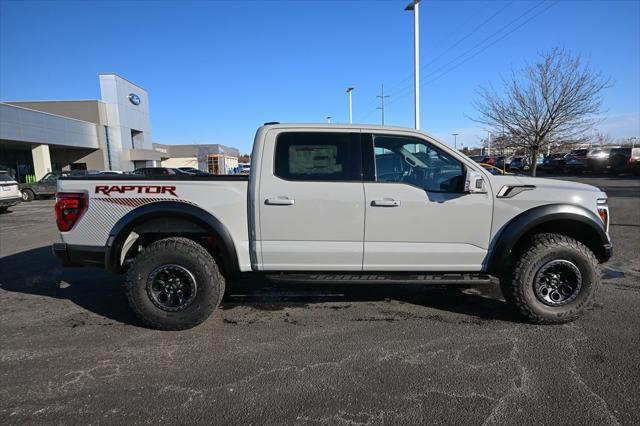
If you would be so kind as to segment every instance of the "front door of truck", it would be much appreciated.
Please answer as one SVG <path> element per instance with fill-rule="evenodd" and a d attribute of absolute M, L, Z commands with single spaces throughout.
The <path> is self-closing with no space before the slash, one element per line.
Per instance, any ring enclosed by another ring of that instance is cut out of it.
<path fill-rule="evenodd" d="M 372 182 L 365 182 L 366 216 L 363 269 L 371 271 L 480 271 L 489 246 L 493 201 L 490 193 L 478 194 L 464 193 L 465 168 L 462 162 L 449 152 L 419 138 L 389 134 L 363 135 L 363 143 L 373 144 L 375 175 Z"/>
<path fill-rule="evenodd" d="M 360 132 L 340 132 L 327 130 L 301 132 L 274 130 L 267 134 L 260 167 L 258 207 L 259 215 L 256 226 L 256 245 L 259 268 L 263 270 L 334 271 L 358 271 L 362 270 L 364 226 L 364 193 L 361 173 Z"/>

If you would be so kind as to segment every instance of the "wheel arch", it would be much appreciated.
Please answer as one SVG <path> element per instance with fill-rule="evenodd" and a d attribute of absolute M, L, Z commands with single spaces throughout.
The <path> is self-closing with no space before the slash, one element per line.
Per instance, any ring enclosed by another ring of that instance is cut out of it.
<path fill-rule="evenodd" d="M 123 268 L 120 262 L 121 256 L 125 241 L 134 229 L 144 225 L 148 228 L 149 224 L 164 222 L 168 224 L 180 221 L 195 224 L 215 239 L 224 263 L 225 272 L 232 274 L 239 271 L 237 254 L 234 242 L 228 229 L 215 216 L 195 205 L 183 202 L 167 201 L 162 201 L 143 205 L 129 212 L 117 221 L 111 231 L 107 242 L 105 262 L 107 269 L 119 273 L 123 272 Z M 172 227 L 165 229 L 158 229 L 158 232 L 172 232 Z"/>
<path fill-rule="evenodd" d="M 554 204 L 535 207 L 520 214 L 507 223 L 497 234 L 487 265 L 487 272 L 493 275 L 501 275 L 510 264 L 511 256 L 519 250 L 529 239 L 533 235 L 539 233 L 557 233 L 571 237 L 586 245 L 595 255 L 600 262 L 605 262 L 610 256 L 610 249 L 611 245 L 603 223 L 597 215 L 583 207 L 569 204 Z"/>

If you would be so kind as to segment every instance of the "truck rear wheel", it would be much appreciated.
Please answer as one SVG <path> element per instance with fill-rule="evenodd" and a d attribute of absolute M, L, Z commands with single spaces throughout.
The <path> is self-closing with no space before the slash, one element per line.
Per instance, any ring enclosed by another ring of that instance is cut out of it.
<path fill-rule="evenodd" d="M 127 274 L 126 291 L 130 306 L 142 322 L 151 328 L 163 330 L 182 330 L 191 328 L 205 321 L 220 303 L 225 290 L 225 281 L 214 259 L 202 246 L 187 238 L 166 238 L 150 244 L 135 259 Z"/>
<path fill-rule="evenodd" d="M 501 288 L 506 300 L 511 303 L 531 322 L 542 324 L 556 324 L 570 322 L 580 317 L 593 301 L 600 283 L 600 274 L 598 262 L 593 253 L 586 246 L 572 238 L 557 234 L 539 234 L 533 237 L 531 246 L 518 260 L 510 279 L 504 279 L 501 283 Z"/>

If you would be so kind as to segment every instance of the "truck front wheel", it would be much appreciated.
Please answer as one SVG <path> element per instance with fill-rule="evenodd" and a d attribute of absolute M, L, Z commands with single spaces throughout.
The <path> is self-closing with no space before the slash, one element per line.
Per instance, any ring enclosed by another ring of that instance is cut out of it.
<path fill-rule="evenodd" d="M 510 277 L 501 279 L 501 288 L 506 300 L 511 303 L 531 322 L 542 324 L 556 324 L 569 322 L 578 318 L 593 301 L 600 283 L 600 273 L 597 259 L 589 248 L 572 238 L 557 234 L 538 234 L 533 237 L 531 245 L 516 262 L 513 272 Z"/>
<path fill-rule="evenodd" d="M 130 306 L 142 322 L 151 328 L 163 330 L 182 330 L 191 328 L 205 321 L 220 303 L 225 290 L 225 281 L 214 259 L 202 246 L 187 238 L 167 238 L 155 242 L 146 247 L 135 259 L 127 274 L 126 291 Z"/>

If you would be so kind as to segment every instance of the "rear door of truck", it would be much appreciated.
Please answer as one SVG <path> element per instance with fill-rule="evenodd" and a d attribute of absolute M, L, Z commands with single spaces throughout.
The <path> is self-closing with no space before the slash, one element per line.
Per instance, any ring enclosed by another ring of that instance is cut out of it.
<path fill-rule="evenodd" d="M 358 129 L 340 130 L 332 129 L 299 131 L 283 129 L 271 129 L 265 135 L 259 178 L 258 202 L 259 224 L 256 237 L 259 269 L 285 271 L 289 270 L 306 271 L 340 270 L 349 271 L 362 271 L 364 226 L 364 193 L 361 170 L 360 133 Z"/>

